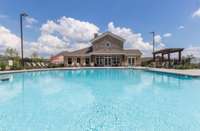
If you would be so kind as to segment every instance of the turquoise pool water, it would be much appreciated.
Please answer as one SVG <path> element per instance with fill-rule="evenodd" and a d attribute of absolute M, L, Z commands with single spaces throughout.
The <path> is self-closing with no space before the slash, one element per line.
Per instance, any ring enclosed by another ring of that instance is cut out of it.
<path fill-rule="evenodd" d="M 166 74 L 142 71 L 143 70 L 123 69 L 83 69 L 81 70 L 49 71 L 39 72 L 19 73 L 11 75 L 12 79 L 8 82 L 0 82 L 0 131 L 200 131 L 200 78 L 195 78 Z"/>

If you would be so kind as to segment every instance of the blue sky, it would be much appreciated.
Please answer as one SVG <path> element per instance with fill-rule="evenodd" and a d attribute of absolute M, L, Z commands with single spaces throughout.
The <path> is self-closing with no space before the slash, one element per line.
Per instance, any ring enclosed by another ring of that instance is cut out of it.
<path fill-rule="evenodd" d="M 27 42 L 27 44 L 34 43 L 38 43 L 38 40 L 41 36 L 41 27 L 45 24 L 47 24 L 47 20 L 51 20 L 56 23 L 56 21 L 60 19 L 64 16 L 67 18 L 72 18 L 75 20 L 82 22 L 87 22 L 93 24 L 99 28 L 98 32 L 103 32 L 108 30 L 108 23 L 113 22 L 114 26 L 112 30 L 113 31 L 121 32 L 115 28 L 119 27 L 122 31 L 123 28 L 130 29 L 133 33 L 140 33 L 144 43 L 151 43 L 151 38 L 150 31 L 155 31 L 158 36 L 158 41 L 166 47 L 175 47 L 196 48 L 200 48 L 200 14 L 197 13 L 194 17 L 194 13 L 200 9 L 200 0 L 167 0 L 163 1 L 159 0 L 100 0 L 61 0 L 57 1 L 49 0 L 19 0 L 15 1 L 11 0 L 1 0 L 0 9 L 0 26 L 4 27 L 10 31 L 14 35 L 19 36 L 19 12 L 26 11 L 34 20 L 24 23 L 28 25 L 25 29 L 25 39 Z M 56 31 L 50 34 L 64 41 L 67 46 L 73 48 L 73 45 L 69 45 L 64 38 L 62 32 Z M 70 44 L 74 44 L 77 39 L 71 39 L 71 35 L 66 37 L 70 37 Z M 179 29 L 180 26 L 184 27 L 183 29 Z M 49 54 L 47 53 L 40 53 L 45 55 Z M 130 47 L 139 47 L 137 46 L 127 46 Z M 54 52 L 49 53 L 54 54 Z M 88 39 L 84 39 L 85 41 Z M 81 46 L 77 46 L 80 48 Z M 94 31 L 93 29 L 90 30 Z"/>

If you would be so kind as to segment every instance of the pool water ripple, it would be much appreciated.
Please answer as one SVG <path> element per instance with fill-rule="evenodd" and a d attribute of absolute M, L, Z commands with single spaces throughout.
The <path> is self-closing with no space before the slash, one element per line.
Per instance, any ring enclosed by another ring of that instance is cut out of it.
<path fill-rule="evenodd" d="M 11 81 L 0 83 L 0 131 L 54 131 L 56 130 L 63 131 L 142 131 L 200 131 L 200 79 L 175 75 L 161 73 L 147 72 L 142 70 L 126 69 L 82 69 L 80 70 L 50 71 L 32 72 L 11 74 L 13 78 Z"/>

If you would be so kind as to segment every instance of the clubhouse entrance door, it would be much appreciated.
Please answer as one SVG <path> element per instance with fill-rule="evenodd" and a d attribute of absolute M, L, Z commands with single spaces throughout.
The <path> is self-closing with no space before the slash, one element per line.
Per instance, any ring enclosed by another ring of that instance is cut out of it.
<path fill-rule="evenodd" d="M 104 66 L 112 66 L 112 57 L 110 56 L 105 56 L 104 59 L 105 63 L 104 61 Z"/>
<path fill-rule="evenodd" d="M 113 56 L 109 55 L 103 55 L 101 56 L 95 56 L 95 65 L 98 66 L 120 66 L 121 62 L 120 56 L 118 55 L 111 55 Z"/>

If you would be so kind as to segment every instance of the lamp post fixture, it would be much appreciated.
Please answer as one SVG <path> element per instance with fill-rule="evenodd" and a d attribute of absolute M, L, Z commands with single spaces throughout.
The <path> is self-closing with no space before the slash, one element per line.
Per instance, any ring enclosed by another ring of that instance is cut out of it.
<path fill-rule="evenodd" d="M 20 14 L 20 26 L 21 40 L 21 60 L 22 66 L 24 69 L 24 62 L 23 49 L 23 17 L 27 17 L 28 15 L 24 12 Z"/>

